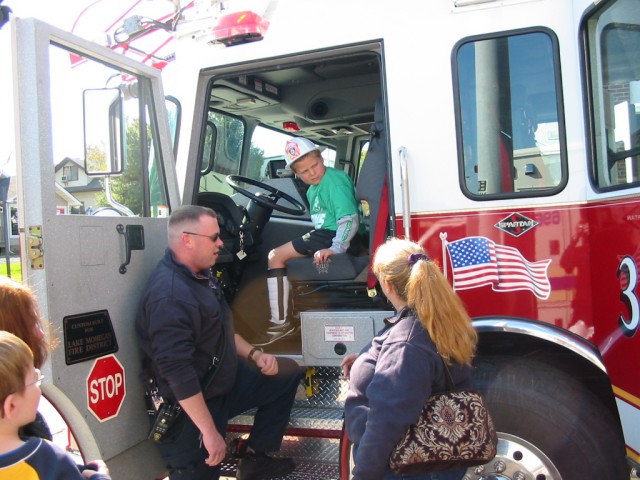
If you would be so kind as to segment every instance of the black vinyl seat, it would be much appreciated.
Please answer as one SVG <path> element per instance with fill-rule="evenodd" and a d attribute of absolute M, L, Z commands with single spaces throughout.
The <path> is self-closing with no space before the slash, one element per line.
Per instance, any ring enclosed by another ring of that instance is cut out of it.
<path fill-rule="evenodd" d="M 239 240 L 241 228 L 245 219 L 243 208 L 236 205 L 230 196 L 217 192 L 200 192 L 197 198 L 197 204 L 214 210 L 218 216 L 218 222 L 220 229 L 220 234 L 221 238 L 224 243 L 224 247 L 220 252 L 216 263 L 229 263 L 233 262 L 240 248 Z"/>
<path fill-rule="evenodd" d="M 329 259 L 328 267 L 325 272 L 319 271 L 310 258 L 302 258 L 289 260 L 287 263 L 287 276 L 290 282 L 315 280 L 322 281 L 352 280 L 365 282 L 369 259 L 369 255 L 356 257 L 346 253 L 332 255 Z M 365 276 L 361 278 L 358 277 L 364 272 Z"/>

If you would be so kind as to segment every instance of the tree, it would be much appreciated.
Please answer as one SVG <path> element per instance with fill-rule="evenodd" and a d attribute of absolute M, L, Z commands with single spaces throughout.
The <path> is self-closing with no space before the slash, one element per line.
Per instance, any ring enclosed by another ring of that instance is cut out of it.
<path fill-rule="evenodd" d="M 253 179 L 261 179 L 261 167 L 263 166 L 265 158 L 264 150 L 253 144 L 252 144 L 250 148 L 248 159 L 248 166 L 246 170 L 246 176 L 247 176 Z"/>
<path fill-rule="evenodd" d="M 137 118 L 129 121 L 126 127 L 126 157 L 124 160 L 124 169 L 122 174 L 111 177 L 111 193 L 114 199 L 119 203 L 127 207 L 136 215 L 143 215 L 143 184 L 140 141 L 140 122 Z M 147 126 L 147 137 L 150 142 L 151 136 L 151 131 Z"/>
<path fill-rule="evenodd" d="M 123 173 L 109 176 L 112 199 L 131 210 L 133 214 L 138 216 L 143 214 L 143 184 L 140 142 L 140 123 L 138 118 L 128 121 L 126 128 L 126 157 L 123 163 Z M 96 196 L 98 205 L 103 206 L 110 206 L 105 192 L 102 192 Z M 150 138 L 151 133 L 148 128 L 148 138 Z"/>
<path fill-rule="evenodd" d="M 104 149 L 94 145 L 92 145 L 87 147 L 86 156 L 86 169 L 87 173 L 96 172 L 102 172 L 106 171 L 106 161 Z"/>
<path fill-rule="evenodd" d="M 158 164 L 160 156 L 156 148 L 152 149 L 153 141 L 153 132 L 150 126 L 141 127 L 140 119 L 128 117 L 126 122 L 125 133 L 125 154 L 123 160 L 123 169 L 122 173 L 109 176 L 110 192 L 114 201 L 128 208 L 135 215 L 144 215 L 144 199 L 145 193 L 143 172 L 149 176 L 149 199 L 153 215 L 158 214 L 158 206 L 167 205 L 167 199 L 162 166 Z M 106 160 L 103 153 L 99 152 L 95 153 L 91 149 L 91 164 L 102 165 L 106 171 Z M 168 112 L 170 125 L 175 129 L 177 118 L 177 108 L 169 108 Z M 97 195 L 98 205 L 103 206 L 110 206 L 105 192 Z M 141 128 L 146 128 L 146 145 L 141 145 Z M 143 151 L 151 156 L 146 167 L 142 164 Z M 89 166 L 90 159 L 86 158 Z"/>

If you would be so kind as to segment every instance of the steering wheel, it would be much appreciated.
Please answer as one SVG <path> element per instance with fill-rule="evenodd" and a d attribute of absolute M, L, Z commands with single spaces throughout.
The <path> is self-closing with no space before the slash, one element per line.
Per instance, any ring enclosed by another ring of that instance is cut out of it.
<path fill-rule="evenodd" d="M 275 188 L 269 185 L 250 178 L 238 175 L 228 175 L 226 178 L 227 183 L 237 192 L 250 199 L 265 208 L 297 216 L 305 215 L 306 210 L 306 206 L 290 195 Z M 261 194 L 261 192 L 253 193 L 239 185 L 240 182 L 248 184 L 269 192 L 270 195 Z M 277 202 L 281 198 L 296 206 L 294 208 L 278 205 Z"/>

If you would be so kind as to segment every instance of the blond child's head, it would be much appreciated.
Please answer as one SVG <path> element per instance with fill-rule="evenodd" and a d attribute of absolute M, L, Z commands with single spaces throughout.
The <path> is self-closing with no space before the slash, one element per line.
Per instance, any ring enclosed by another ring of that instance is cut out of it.
<path fill-rule="evenodd" d="M 289 168 L 307 185 L 318 185 L 326 172 L 326 167 L 324 164 L 324 160 L 321 153 L 325 148 L 316 145 L 308 139 L 301 137 L 298 137 L 288 140 L 285 149 L 285 159 Z"/>
<path fill-rule="evenodd" d="M 41 379 L 40 372 L 34 368 L 33 355 L 26 343 L 16 336 L 6 331 L 0 331 L 0 406 L 0 418 L 4 419 L 8 416 L 18 419 L 19 426 L 31 422 L 35 417 L 40 396 L 38 385 Z M 19 405 L 21 409 L 19 418 L 14 415 L 16 405 Z M 35 390 L 32 394 L 31 389 Z"/>

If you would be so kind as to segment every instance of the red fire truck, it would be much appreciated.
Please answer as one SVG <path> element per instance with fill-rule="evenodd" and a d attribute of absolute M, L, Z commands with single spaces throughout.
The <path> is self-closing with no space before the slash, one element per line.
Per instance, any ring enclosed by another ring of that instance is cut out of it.
<path fill-rule="evenodd" d="M 282 154 L 287 137 L 302 135 L 326 148 L 325 161 L 353 177 L 369 231 L 369 243 L 360 256 L 335 255 L 326 270 L 317 271 L 309 261 L 289 262 L 291 320 L 300 323 L 299 334 L 270 346 L 272 352 L 293 357 L 310 368 L 303 394 L 296 402 L 286 451 L 298 460 L 297 478 L 349 478 L 349 442 L 341 436 L 341 409 L 347 387 L 336 368 L 344 356 L 362 349 L 391 310 L 367 270 L 372 252 L 389 235 L 418 240 L 439 263 L 466 306 L 480 335 L 474 382 L 487 398 L 500 438 L 498 457 L 486 465 L 468 471 L 465 479 L 626 479 L 640 464 L 640 354 L 638 276 L 640 249 L 640 3 L 636 0 L 442 0 L 401 2 L 280 0 L 255 13 L 223 7 L 233 2 L 190 2 L 156 25 L 142 16 L 127 17 L 119 28 L 117 47 L 147 36 L 154 26 L 173 38 L 171 58 L 156 50 L 144 58 L 165 67 L 162 71 L 75 36 L 32 20 L 14 20 L 15 83 L 20 237 L 23 276 L 36 292 L 45 314 L 56 326 L 64 344 L 53 353 L 43 391 L 69 424 L 85 457 L 104 457 L 116 478 L 151 478 L 163 473 L 148 433 L 133 325 L 140 290 L 165 248 L 166 215 L 179 204 L 209 205 L 219 213 L 226 250 L 215 267 L 234 311 L 236 327 L 249 341 L 266 326 L 266 253 L 310 228 L 304 186 L 286 171 Z M 251 423 L 251 411 L 232 424 L 233 435 L 242 435 Z"/>

